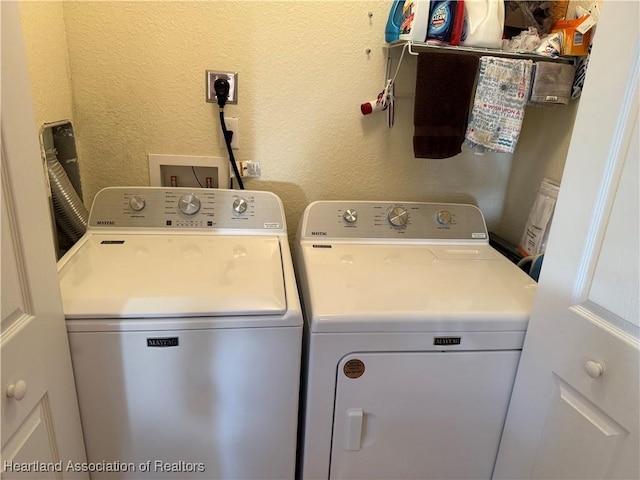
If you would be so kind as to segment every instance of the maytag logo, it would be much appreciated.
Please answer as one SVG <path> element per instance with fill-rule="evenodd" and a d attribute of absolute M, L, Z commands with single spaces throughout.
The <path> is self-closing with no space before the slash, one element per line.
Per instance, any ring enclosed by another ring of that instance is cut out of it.
<path fill-rule="evenodd" d="M 113 220 L 98 220 L 97 223 L 97 225 L 114 225 L 117 223 Z"/>
<path fill-rule="evenodd" d="M 147 347 L 175 347 L 179 346 L 179 337 L 166 337 L 164 338 L 147 338 Z"/>
<path fill-rule="evenodd" d="M 323 231 L 312 231 L 311 234 L 313 236 L 327 236 L 327 232 Z"/>
<path fill-rule="evenodd" d="M 460 345 L 461 343 L 461 337 L 435 337 L 434 340 L 434 345 L 444 346 L 445 345 Z"/>

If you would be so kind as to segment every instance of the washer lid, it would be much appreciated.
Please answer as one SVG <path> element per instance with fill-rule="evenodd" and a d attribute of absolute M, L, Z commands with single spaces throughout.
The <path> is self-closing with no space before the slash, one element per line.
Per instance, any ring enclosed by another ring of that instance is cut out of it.
<path fill-rule="evenodd" d="M 64 310 L 67 318 L 112 318 L 265 315 L 283 314 L 287 309 L 280 244 L 277 237 L 247 236 L 99 234 L 85 236 L 85 241 L 58 267 Z"/>
<path fill-rule="evenodd" d="M 301 246 L 306 277 L 300 279 L 308 292 L 305 304 L 312 331 L 317 332 L 506 331 L 525 331 L 537 285 L 532 279 L 491 247 L 484 245 L 397 245 L 333 243 L 317 244 L 306 243 Z"/>

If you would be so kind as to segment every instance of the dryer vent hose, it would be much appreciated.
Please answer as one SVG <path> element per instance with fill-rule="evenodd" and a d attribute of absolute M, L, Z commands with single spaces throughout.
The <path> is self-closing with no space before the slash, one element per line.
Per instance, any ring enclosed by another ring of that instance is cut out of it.
<path fill-rule="evenodd" d="M 46 150 L 46 163 L 51 191 L 54 210 L 56 218 L 56 222 L 65 235 L 75 243 L 85 233 L 88 220 L 88 212 L 70 181 L 63 167 L 57 159 L 55 151 L 51 150 Z"/>

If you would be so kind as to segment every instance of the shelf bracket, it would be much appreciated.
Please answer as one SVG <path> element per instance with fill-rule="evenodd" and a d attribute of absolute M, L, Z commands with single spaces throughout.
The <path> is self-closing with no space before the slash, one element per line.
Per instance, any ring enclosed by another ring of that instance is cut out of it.
<path fill-rule="evenodd" d="M 385 85 L 393 95 L 396 80 L 405 55 L 417 56 L 421 52 L 430 51 L 435 52 L 464 54 L 482 56 L 492 56 L 512 58 L 524 58 L 536 61 L 570 64 L 575 65 L 576 61 L 574 57 L 550 57 L 534 53 L 526 53 L 510 52 L 503 50 L 473 47 L 442 45 L 435 45 L 423 42 L 410 41 L 399 41 L 386 45 L 387 54 L 385 76 Z M 395 71 L 393 71 L 393 60 L 395 56 L 392 52 L 398 48 L 402 48 Z M 388 125 L 390 129 L 393 125 L 393 101 L 391 104 L 391 112 L 388 112 Z"/>

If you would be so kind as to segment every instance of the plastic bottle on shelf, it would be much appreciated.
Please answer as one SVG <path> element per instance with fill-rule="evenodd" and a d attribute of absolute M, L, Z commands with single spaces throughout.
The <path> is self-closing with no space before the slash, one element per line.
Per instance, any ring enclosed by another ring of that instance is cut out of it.
<path fill-rule="evenodd" d="M 464 0 L 431 0 L 431 6 L 427 34 L 427 42 L 431 42 L 454 45 L 458 45 L 460 41 L 464 16 Z"/>
<path fill-rule="evenodd" d="M 385 30 L 385 42 L 390 43 L 399 40 L 400 28 L 402 21 L 402 13 L 405 0 L 394 0 L 394 1 L 391 7 L 388 19 Z"/>
<path fill-rule="evenodd" d="M 464 9 L 465 12 L 461 39 L 460 44 L 464 46 L 475 47 L 493 48 L 497 49 L 501 48 L 504 27 L 505 9 L 503 0 L 465 0 Z"/>
<path fill-rule="evenodd" d="M 423 42 L 426 40 L 430 7 L 430 0 L 405 0 L 402 9 L 402 21 L 400 26 L 399 37 L 400 40 L 409 40 Z"/>

